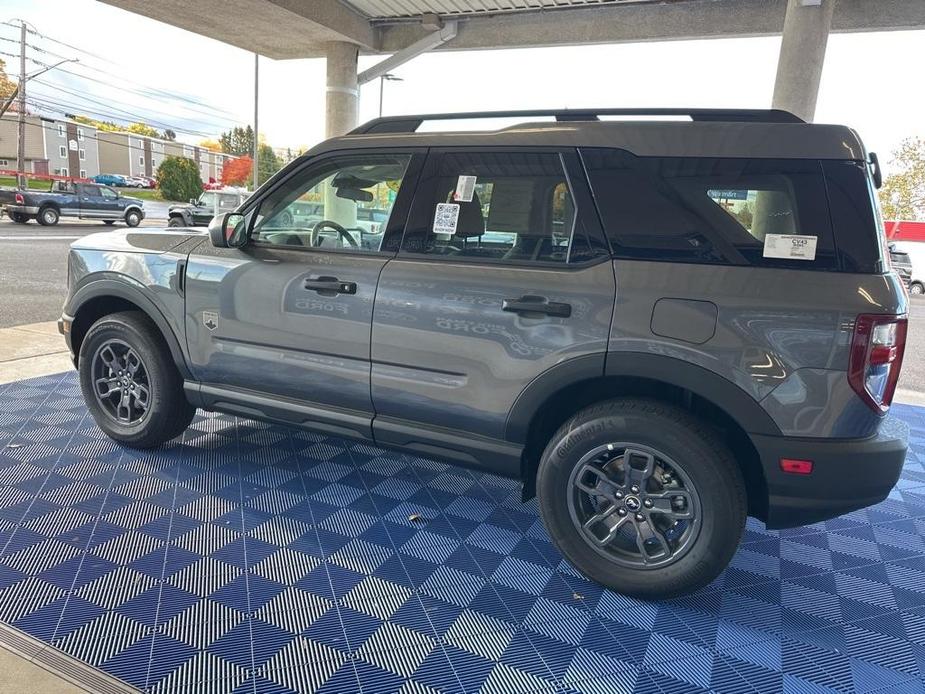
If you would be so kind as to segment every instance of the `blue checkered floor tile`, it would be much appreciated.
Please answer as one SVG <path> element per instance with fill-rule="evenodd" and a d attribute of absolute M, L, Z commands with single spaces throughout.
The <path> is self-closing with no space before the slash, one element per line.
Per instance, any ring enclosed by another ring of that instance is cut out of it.
<path fill-rule="evenodd" d="M 181 440 L 152 453 L 122 449 L 100 433 L 87 413 L 73 373 L 0 386 L 0 620 L 149 692 L 354 692 L 379 693 L 492 692 L 675 693 L 688 692 L 925 692 L 925 409 L 897 406 L 893 410 L 913 425 L 913 441 L 902 479 L 888 500 L 875 507 L 809 527 L 773 533 L 752 520 L 731 566 L 714 584 L 690 597 L 657 604 L 637 601 L 602 589 L 580 577 L 552 548 L 533 503 L 521 505 L 517 483 L 343 440 L 219 415 L 198 416 Z"/>

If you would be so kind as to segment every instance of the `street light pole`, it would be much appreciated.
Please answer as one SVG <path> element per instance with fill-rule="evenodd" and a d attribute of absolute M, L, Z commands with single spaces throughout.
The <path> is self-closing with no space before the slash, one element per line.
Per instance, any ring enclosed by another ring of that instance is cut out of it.
<path fill-rule="evenodd" d="M 254 72 L 254 105 L 253 150 L 253 189 L 257 190 L 259 180 L 258 176 L 259 158 L 258 112 L 259 88 L 259 54 L 255 53 Z"/>
<path fill-rule="evenodd" d="M 403 79 L 390 73 L 384 73 L 380 78 L 379 110 L 379 117 L 382 117 L 383 113 L 383 108 L 384 86 L 385 81 L 403 81 Z"/>

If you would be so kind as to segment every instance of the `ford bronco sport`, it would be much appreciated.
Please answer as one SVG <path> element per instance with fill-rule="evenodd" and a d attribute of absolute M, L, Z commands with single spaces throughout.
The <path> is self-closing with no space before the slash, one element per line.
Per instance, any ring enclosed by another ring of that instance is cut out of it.
<path fill-rule="evenodd" d="M 535 493 L 549 535 L 565 556 L 586 575 L 623 593 L 655 599 L 696 590 L 715 579 L 735 553 L 748 514 L 776 529 L 817 522 L 884 500 L 900 474 L 907 446 L 907 429 L 888 414 L 904 354 L 907 298 L 888 260 L 874 190 L 880 171 L 854 131 L 845 127 L 809 124 L 781 111 L 603 110 L 383 118 L 319 145 L 280 171 L 236 211 L 216 218 L 204 232 L 122 231 L 91 235 L 73 244 L 69 259 L 69 293 L 61 322 L 91 415 L 108 435 L 130 447 L 154 447 L 182 434 L 199 408 L 294 425 L 479 468 L 522 480 L 525 499 Z M 477 116 L 517 116 L 521 124 L 490 132 L 417 132 L 423 121 Z M 374 235 L 358 223 L 366 209 L 386 210 L 387 220 Z"/>

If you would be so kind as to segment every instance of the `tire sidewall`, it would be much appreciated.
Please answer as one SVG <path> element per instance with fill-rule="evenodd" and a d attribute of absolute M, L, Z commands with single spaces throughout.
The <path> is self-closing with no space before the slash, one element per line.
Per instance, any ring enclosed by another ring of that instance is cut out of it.
<path fill-rule="evenodd" d="M 57 210 L 53 207 L 45 207 L 39 211 L 38 219 L 43 226 L 52 226 L 58 223 L 60 216 Z"/>
<path fill-rule="evenodd" d="M 183 220 L 178 217 L 174 216 L 169 218 L 168 223 L 168 227 L 173 227 L 175 228 L 184 226 Z"/>
<path fill-rule="evenodd" d="M 170 376 L 167 365 L 157 343 L 153 344 L 149 335 L 145 335 L 131 322 L 113 316 L 101 320 L 92 326 L 82 342 L 79 355 L 79 380 L 84 399 L 98 425 L 110 436 L 122 442 L 131 443 L 144 438 L 156 423 L 152 421 L 169 403 L 164 402 Z M 148 375 L 150 394 L 148 414 L 138 423 L 124 424 L 111 417 L 101 406 L 95 396 L 93 380 L 93 359 L 98 348 L 104 343 L 116 338 L 129 345 L 140 357 Z"/>
<path fill-rule="evenodd" d="M 920 295 L 925 294 L 925 288 L 922 284 L 918 283 L 913 283 L 910 287 L 910 294 Z"/>
<path fill-rule="evenodd" d="M 594 580 L 622 592 L 642 597 L 667 597 L 699 588 L 716 575 L 715 566 L 725 567 L 734 553 L 743 530 L 745 517 L 743 483 L 738 469 L 719 463 L 717 453 L 695 430 L 686 425 L 688 418 L 660 417 L 642 411 L 628 411 L 617 416 L 607 415 L 578 423 L 563 434 L 553 438 L 543 455 L 537 479 L 537 493 L 544 523 L 552 539 L 570 562 Z M 626 567 L 610 561 L 588 545 L 574 525 L 569 511 L 570 479 L 573 469 L 585 454 L 599 446 L 617 442 L 641 444 L 660 452 L 682 467 L 696 489 L 699 499 L 701 521 L 697 537 L 684 556 L 669 565 L 647 569 Z M 730 502 L 737 490 L 744 501 L 738 505 Z"/>
<path fill-rule="evenodd" d="M 126 224 L 130 227 L 136 227 L 140 224 L 141 218 L 140 214 L 137 211 L 131 210 L 126 213 L 125 218 Z"/>

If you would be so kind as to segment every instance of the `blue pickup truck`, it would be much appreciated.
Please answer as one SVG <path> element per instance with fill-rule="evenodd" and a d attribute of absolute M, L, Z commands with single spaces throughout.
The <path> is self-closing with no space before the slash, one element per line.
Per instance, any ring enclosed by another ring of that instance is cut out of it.
<path fill-rule="evenodd" d="M 123 196 L 109 187 L 92 183 L 67 184 L 56 182 L 52 190 L 44 191 L 30 189 L 0 190 L 0 202 L 6 215 L 16 223 L 26 223 L 32 219 L 45 226 L 56 225 L 61 217 L 70 217 L 101 220 L 108 224 L 120 221 L 131 227 L 137 226 L 144 218 L 143 201 L 136 198 Z"/>

